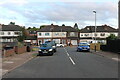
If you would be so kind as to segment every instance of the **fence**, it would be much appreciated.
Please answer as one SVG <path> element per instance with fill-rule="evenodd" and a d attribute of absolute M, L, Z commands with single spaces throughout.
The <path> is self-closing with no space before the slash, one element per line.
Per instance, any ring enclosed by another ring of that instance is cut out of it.
<path fill-rule="evenodd" d="M 101 50 L 106 51 L 115 52 L 119 53 L 120 51 L 120 40 L 107 40 L 107 45 L 101 45 Z"/>
<path fill-rule="evenodd" d="M 91 43 L 90 45 L 90 49 L 93 50 L 95 50 L 95 43 Z M 96 43 L 96 50 L 99 51 L 100 49 L 100 44 L 98 43 Z"/>

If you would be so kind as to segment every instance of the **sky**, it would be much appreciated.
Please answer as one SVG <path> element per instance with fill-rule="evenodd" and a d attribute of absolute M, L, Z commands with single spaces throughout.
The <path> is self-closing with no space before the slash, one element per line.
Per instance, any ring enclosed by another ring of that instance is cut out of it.
<path fill-rule="evenodd" d="M 52 24 L 59 25 L 65 24 L 67 26 L 71 26 L 73 27 L 75 23 L 77 23 L 79 28 L 83 28 L 87 26 L 94 26 L 95 24 L 95 15 L 93 12 L 95 9 L 96 13 L 96 25 L 98 26 L 106 24 L 112 27 L 117 28 L 118 28 L 118 0 L 0 0 L 0 24 L 8 24 L 11 22 L 15 22 L 16 25 L 25 26 L 26 28 L 31 27 L 39 27 L 42 25 L 48 25 Z"/>

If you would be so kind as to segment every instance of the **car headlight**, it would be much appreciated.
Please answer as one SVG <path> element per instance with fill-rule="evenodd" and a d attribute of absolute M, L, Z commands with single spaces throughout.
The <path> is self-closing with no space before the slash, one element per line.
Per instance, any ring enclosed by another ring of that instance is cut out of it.
<path fill-rule="evenodd" d="M 78 47 L 81 48 L 83 47 Z"/>
<path fill-rule="evenodd" d="M 91 47 L 86 47 L 89 48 Z"/>
<path fill-rule="evenodd" d="M 38 50 L 41 51 L 41 49 Z"/>
<path fill-rule="evenodd" d="M 49 51 L 52 51 L 54 49 L 49 49 Z"/>

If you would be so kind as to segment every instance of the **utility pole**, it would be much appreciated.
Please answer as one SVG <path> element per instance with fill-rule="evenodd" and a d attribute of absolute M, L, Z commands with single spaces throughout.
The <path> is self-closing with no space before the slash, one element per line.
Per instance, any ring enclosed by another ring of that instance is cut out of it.
<path fill-rule="evenodd" d="M 95 53 L 96 51 L 96 11 L 93 11 L 93 12 L 95 15 L 95 36 L 94 34 L 95 38 Z"/>

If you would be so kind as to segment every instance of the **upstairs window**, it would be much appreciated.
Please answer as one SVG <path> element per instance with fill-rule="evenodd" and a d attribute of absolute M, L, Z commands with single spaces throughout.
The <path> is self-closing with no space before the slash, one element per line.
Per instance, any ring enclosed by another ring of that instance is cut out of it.
<path fill-rule="evenodd" d="M 56 36 L 60 34 L 59 33 L 55 33 Z"/>
<path fill-rule="evenodd" d="M 83 36 L 83 34 L 80 35 Z"/>
<path fill-rule="evenodd" d="M 89 36 L 89 34 L 84 34 L 84 36 Z"/>
<path fill-rule="evenodd" d="M 102 33 L 99 35 L 104 36 L 105 36 L 105 33 Z"/>
<path fill-rule="evenodd" d="M 71 36 L 75 36 L 75 32 L 71 32 L 70 35 Z"/>
<path fill-rule="evenodd" d="M 9 35 L 12 33 L 8 32 L 8 36 Z"/>
<path fill-rule="evenodd" d="M 41 36 L 41 33 L 39 33 L 39 36 Z"/>
<path fill-rule="evenodd" d="M 19 35 L 19 32 L 14 32 L 15 35 Z"/>
<path fill-rule="evenodd" d="M 94 34 L 94 36 L 98 36 L 98 34 Z"/>
<path fill-rule="evenodd" d="M 50 34 L 49 33 L 45 33 L 45 36 L 49 36 Z"/>
<path fill-rule="evenodd" d="M 4 32 L 1 32 L 1 35 L 4 35 Z"/>

